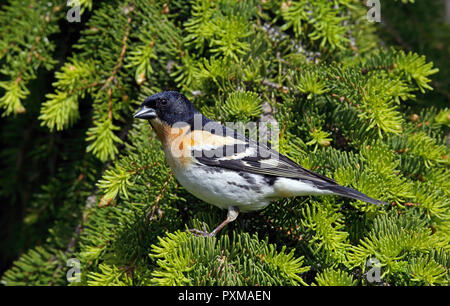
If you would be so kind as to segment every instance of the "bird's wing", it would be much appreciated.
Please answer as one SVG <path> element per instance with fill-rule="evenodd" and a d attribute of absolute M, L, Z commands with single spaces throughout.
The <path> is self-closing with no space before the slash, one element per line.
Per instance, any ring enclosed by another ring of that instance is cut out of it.
<path fill-rule="evenodd" d="M 208 166 L 217 167 L 238 171 L 243 171 L 256 174 L 297 179 L 310 182 L 318 188 L 330 191 L 335 194 L 350 198 L 356 199 L 377 205 L 386 204 L 386 203 L 369 197 L 361 192 L 348 187 L 342 186 L 329 178 L 304 168 L 280 153 L 246 137 L 235 132 L 230 136 L 224 137 L 211 133 L 202 131 L 201 134 L 207 141 L 194 141 L 191 150 L 192 155 L 198 163 Z"/>
<path fill-rule="evenodd" d="M 246 137 L 235 132 L 232 136 L 224 137 L 225 141 L 212 141 L 198 142 L 191 148 L 192 156 L 196 159 L 198 163 L 210 166 L 219 167 L 237 171 L 246 171 L 252 173 L 280 177 L 295 178 L 320 183 L 337 184 L 333 180 L 304 168 L 280 153 Z M 203 131 L 203 138 L 212 139 L 208 136 Z"/>

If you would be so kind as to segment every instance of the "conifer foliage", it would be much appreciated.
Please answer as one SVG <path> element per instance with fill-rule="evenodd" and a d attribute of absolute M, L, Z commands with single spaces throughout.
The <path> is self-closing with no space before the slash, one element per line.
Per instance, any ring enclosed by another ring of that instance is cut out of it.
<path fill-rule="evenodd" d="M 377 24 L 367 22 L 364 1 L 348 0 L 287 1 L 283 0 L 205 0 L 183 1 L 138 0 L 80 1 L 81 24 L 68 23 L 66 13 L 72 7 L 55 0 L 10 0 L 0 10 L 0 103 L 4 149 L 0 196 L 20 205 L 14 198 L 14 165 L 22 165 L 18 158 L 5 158 L 22 152 L 11 136 L 32 121 L 39 136 L 32 141 L 30 174 L 43 179 L 24 203 L 22 227 L 37 236 L 18 248 L 21 252 L 0 279 L 3 285 L 388 285 L 449 285 L 450 179 L 447 138 L 450 110 L 422 102 L 433 89 L 433 77 L 439 70 L 424 55 L 386 45 L 376 31 Z M 131 117 L 144 98 L 154 93 L 168 89 L 182 91 L 207 117 L 224 122 L 268 121 L 279 125 L 278 150 L 303 166 L 390 204 L 383 207 L 337 197 L 301 197 L 277 201 L 262 211 L 243 215 L 214 238 L 202 238 L 186 232 L 186 228 L 215 227 L 226 213 L 193 197 L 177 182 L 166 163 L 159 141 L 148 123 Z M 71 257 L 80 263 L 80 278 L 67 278 L 68 261 Z M 60 38 L 69 31 L 75 38 L 68 49 L 61 50 Z M 43 79 L 52 83 L 44 93 L 38 88 Z M 379 280 L 368 276 L 375 268 L 380 270 Z M 50 170 L 38 171 L 47 161 L 52 163 Z M 395 5 L 413 6 L 405 0 Z"/>

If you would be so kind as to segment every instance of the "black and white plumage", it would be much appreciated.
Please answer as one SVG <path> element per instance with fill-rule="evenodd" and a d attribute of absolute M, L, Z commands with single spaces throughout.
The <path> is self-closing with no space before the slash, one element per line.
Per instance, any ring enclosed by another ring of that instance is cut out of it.
<path fill-rule="evenodd" d="M 309 195 L 337 195 L 359 200 L 377 205 L 386 203 L 367 196 L 351 188 L 342 186 L 331 179 L 304 168 L 280 153 L 254 141 L 237 132 L 207 118 L 197 111 L 186 97 L 176 92 L 163 92 L 154 95 L 145 100 L 140 110 L 135 114 L 135 118 L 148 119 L 162 143 L 166 158 L 177 180 L 193 195 L 206 202 L 229 211 L 227 219 L 211 233 L 194 230 L 198 233 L 213 235 L 226 224 L 236 218 L 239 211 L 245 212 L 263 209 L 273 200 L 282 198 Z"/>

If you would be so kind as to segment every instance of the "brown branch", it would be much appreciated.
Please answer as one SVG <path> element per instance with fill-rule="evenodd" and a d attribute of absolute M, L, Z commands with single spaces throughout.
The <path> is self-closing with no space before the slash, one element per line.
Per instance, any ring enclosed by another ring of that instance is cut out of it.
<path fill-rule="evenodd" d="M 147 220 L 151 221 L 155 219 L 155 213 L 158 207 L 158 205 L 163 196 L 166 191 L 168 184 L 172 181 L 173 177 L 173 174 L 171 170 L 169 176 L 169 177 L 163 185 L 160 192 L 156 198 L 155 202 L 152 207 L 152 209 L 147 212 L 146 216 L 146 220 Z"/>
<path fill-rule="evenodd" d="M 123 61 L 127 48 L 128 44 L 127 44 L 130 33 L 131 25 L 131 17 L 127 17 L 127 24 L 124 36 L 122 40 L 122 48 L 117 62 L 113 69 L 111 74 L 105 82 L 105 83 L 100 90 L 104 90 L 107 86 L 109 88 L 107 93 L 108 95 L 108 114 L 109 118 L 112 118 L 112 88 L 108 86 L 110 86 L 111 82 L 116 82 L 116 76 L 123 65 Z M 134 11 L 134 5 L 130 5 L 129 7 L 125 8 L 125 13 L 127 16 Z"/>

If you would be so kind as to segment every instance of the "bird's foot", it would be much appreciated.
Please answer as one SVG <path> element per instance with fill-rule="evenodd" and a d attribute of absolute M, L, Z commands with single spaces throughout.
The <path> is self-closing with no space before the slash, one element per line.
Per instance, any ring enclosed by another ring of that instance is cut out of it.
<path fill-rule="evenodd" d="M 215 231 L 209 232 L 208 232 L 206 228 L 206 225 L 203 221 L 203 230 L 195 229 L 188 229 L 188 231 L 197 236 L 207 237 L 211 237 L 215 235 Z"/>
<path fill-rule="evenodd" d="M 230 222 L 234 221 L 237 217 L 239 213 L 239 208 L 233 206 L 229 206 L 228 208 L 228 212 L 227 217 L 224 221 L 211 232 L 207 232 L 206 225 L 203 221 L 203 231 L 196 229 L 189 229 L 190 232 L 197 236 L 209 237 L 213 237 L 214 236 L 225 226 Z"/>

